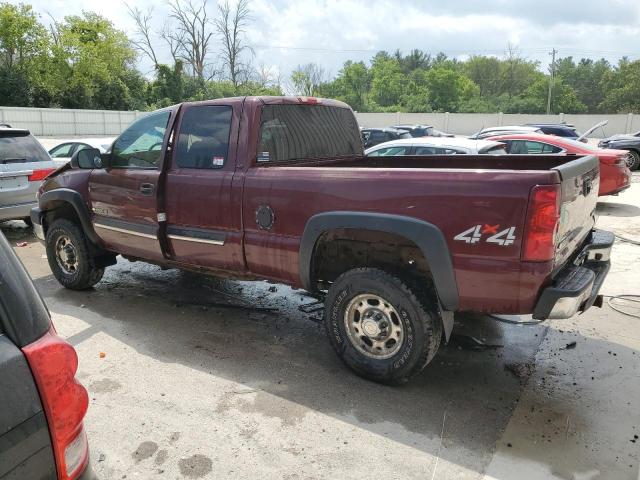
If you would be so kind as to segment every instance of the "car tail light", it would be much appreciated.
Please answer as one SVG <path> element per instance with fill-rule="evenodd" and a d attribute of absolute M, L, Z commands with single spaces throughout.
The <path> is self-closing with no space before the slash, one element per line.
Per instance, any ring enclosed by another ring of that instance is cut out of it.
<path fill-rule="evenodd" d="M 560 185 L 539 185 L 532 188 L 530 194 L 527 212 L 522 260 L 536 262 L 550 261 L 554 258 L 556 245 L 556 233 L 560 217 L 560 210 L 561 194 Z"/>
<path fill-rule="evenodd" d="M 78 363 L 77 354 L 72 346 L 57 336 L 53 326 L 43 337 L 22 349 L 30 366 L 38 388 L 49 426 L 59 480 L 74 480 L 80 476 L 88 463 L 88 445 L 83 426 L 83 419 L 88 409 L 88 395 L 86 389 L 75 379 Z"/>
<path fill-rule="evenodd" d="M 28 176 L 28 181 L 40 181 L 44 180 L 47 176 L 56 170 L 57 169 L 51 168 L 46 169 L 34 170 L 32 174 Z"/>

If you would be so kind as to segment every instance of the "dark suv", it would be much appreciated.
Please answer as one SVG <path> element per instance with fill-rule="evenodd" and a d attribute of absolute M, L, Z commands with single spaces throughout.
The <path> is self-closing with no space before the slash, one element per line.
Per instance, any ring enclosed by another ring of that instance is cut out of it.
<path fill-rule="evenodd" d="M 25 270 L 2 233 L 0 231 L 0 480 L 41 480 L 48 479 L 69 480 L 94 479 L 89 463 L 89 449 L 82 422 L 88 407 L 88 393 L 75 377 L 78 363 L 76 352 L 72 346 L 57 336 L 46 307 Z"/>
<path fill-rule="evenodd" d="M 574 125 L 563 123 L 530 123 L 525 125 L 539 128 L 544 134 L 557 136 L 576 140 L 582 135 L 578 132 Z M 586 142 L 586 138 L 581 141 Z"/>
<path fill-rule="evenodd" d="M 408 131 L 392 128 L 365 128 L 360 130 L 364 147 L 365 149 L 388 141 L 401 139 L 412 138 L 412 136 Z"/>

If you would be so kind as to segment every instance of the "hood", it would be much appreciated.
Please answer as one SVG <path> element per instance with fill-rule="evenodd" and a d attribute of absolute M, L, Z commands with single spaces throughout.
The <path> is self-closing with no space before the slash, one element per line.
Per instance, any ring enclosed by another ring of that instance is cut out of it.
<path fill-rule="evenodd" d="M 606 138 L 601 141 L 605 142 L 604 141 L 627 140 L 633 140 L 640 141 L 640 137 L 632 134 L 617 134 Z"/>

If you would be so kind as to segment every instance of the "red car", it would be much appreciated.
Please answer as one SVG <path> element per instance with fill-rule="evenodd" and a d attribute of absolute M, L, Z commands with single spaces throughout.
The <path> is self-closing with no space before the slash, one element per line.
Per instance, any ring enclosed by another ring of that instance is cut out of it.
<path fill-rule="evenodd" d="M 492 137 L 488 139 L 505 143 L 507 152 L 511 154 L 576 154 L 581 155 L 592 154 L 598 157 L 600 165 L 600 177 L 599 196 L 614 195 L 630 187 L 631 173 L 628 167 L 627 159 L 629 152 L 625 150 L 604 149 L 596 147 L 571 139 L 552 135 L 536 134 L 512 134 Z"/>

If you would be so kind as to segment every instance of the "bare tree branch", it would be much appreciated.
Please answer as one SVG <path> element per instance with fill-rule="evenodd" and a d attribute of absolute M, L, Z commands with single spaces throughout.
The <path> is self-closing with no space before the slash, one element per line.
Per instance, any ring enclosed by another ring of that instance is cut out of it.
<path fill-rule="evenodd" d="M 136 25 L 135 35 L 131 40 L 131 42 L 136 49 L 148 57 L 153 63 L 155 69 L 157 69 L 159 64 L 158 59 L 152 41 L 151 35 L 152 35 L 150 22 L 152 18 L 153 7 L 150 7 L 146 12 L 142 12 L 137 6 L 133 7 L 126 3 L 125 4 L 130 16 L 134 21 Z"/>
<path fill-rule="evenodd" d="M 209 52 L 209 45 L 213 33 L 210 29 L 210 22 L 207 12 L 207 6 L 208 0 L 187 0 L 183 2 L 179 0 L 169 0 L 168 4 L 170 8 L 170 17 L 175 23 L 175 31 L 168 32 L 165 38 L 169 38 L 177 46 L 176 55 L 185 60 L 191 68 L 194 75 L 200 78 L 204 78 L 207 56 Z"/>
<path fill-rule="evenodd" d="M 219 36 L 223 44 L 221 53 L 224 67 L 228 70 L 228 77 L 235 86 L 244 81 L 248 80 L 251 74 L 251 69 L 249 64 L 242 63 L 241 58 L 243 52 L 248 51 L 253 53 L 252 48 L 246 44 L 244 39 L 245 33 L 245 29 L 249 24 L 251 19 L 249 6 L 250 0 L 239 0 L 234 10 L 231 9 L 228 0 L 224 0 L 226 1 L 218 6 L 219 12 L 219 16 L 214 22 Z"/>

